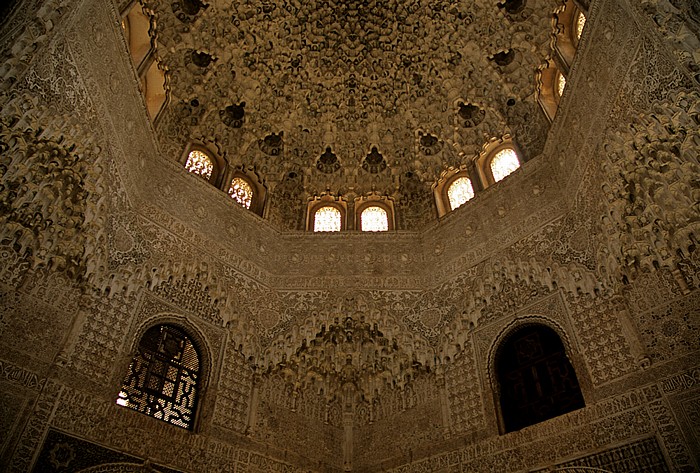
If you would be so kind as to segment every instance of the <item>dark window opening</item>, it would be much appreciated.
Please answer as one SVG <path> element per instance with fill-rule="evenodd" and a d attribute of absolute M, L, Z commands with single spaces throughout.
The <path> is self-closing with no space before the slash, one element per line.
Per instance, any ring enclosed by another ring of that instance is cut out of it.
<path fill-rule="evenodd" d="M 558 335 L 550 328 L 538 324 L 519 329 L 506 340 L 498 351 L 495 367 L 500 388 L 500 402 L 505 432 L 515 431 L 585 406 L 583 398 L 574 368 L 566 356 L 564 347 Z"/>

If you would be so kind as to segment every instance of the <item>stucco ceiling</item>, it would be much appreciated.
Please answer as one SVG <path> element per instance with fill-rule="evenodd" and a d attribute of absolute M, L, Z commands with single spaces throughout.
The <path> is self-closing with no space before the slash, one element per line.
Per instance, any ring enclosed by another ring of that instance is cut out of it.
<path fill-rule="evenodd" d="M 148 6 L 154 10 L 158 57 L 169 72 L 170 104 L 157 129 L 163 148 L 181 152 L 190 141 L 206 142 L 235 166 L 253 166 L 273 191 L 275 186 L 293 169 L 303 178 L 303 190 L 309 197 L 324 192 L 361 195 L 374 191 L 400 199 L 417 190 L 429 193 L 430 186 L 447 167 L 459 167 L 475 156 L 489 139 L 511 134 L 528 159 L 539 154 L 549 126 L 535 99 L 535 71 L 551 52 L 552 14 L 559 4 L 552 0 L 443 0 L 377 1 L 306 0 L 214 1 L 183 0 L 174 2 L 158 1 Z"/>

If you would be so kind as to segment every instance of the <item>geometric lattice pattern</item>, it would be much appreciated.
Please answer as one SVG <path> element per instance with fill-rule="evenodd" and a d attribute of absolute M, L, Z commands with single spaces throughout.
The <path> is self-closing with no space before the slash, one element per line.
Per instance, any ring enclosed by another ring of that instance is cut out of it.
<path fill-rule="evenodd" d="M 337 208 L 330 206 L 324 206 L 317 210 L 314 215 L 314 232 L 333 232 L 340 231 L 342 219 L 341 213 Z"/>
<path fill-rule="evenodd" d="M 247 209 L 250 209 L 253 197 L 253 191 L 251 187 L 245 179 L 238 177 L 232 179 L 228 192 L 231 197 L 241 205 Z"/>
<path fill-rule="evenodd" d="M 514 149 L 510 148 L 506 148 L 498 152 L 491 161 L 490 166 L 495 182 L 499 181 L 507 176 L 517 169 L 520 165 L 517 155 Z"/>
<path fill-rule="evenodd" d="M 132 361 L 116 403 L 183 428 L 192 429 L 197 399 L 197 385 L 199 378 L 199 357 L 196 347 L 182 329 L 169 325 L 159 325 L 151 328 L 145 333 L 140 342 L 136 353 Z"/>
<path fill-rule="evenodd" d="M 361 214 L 361 225 L 362 231 L 388 231 L 388 216 L 386 210 L 378 206 L 371 206 L 363 210 Z"/>
<path fill-rule="evenodd" d="M 474 197 L 474 192 L 472 184 L 469 178 L 465 177 L 460 177 L 453 181 L 448 190 L 448 197 L 451 210 L 458 208 L 466 202 Z"/>
<path fill-rule="evenodd" d="M 185 168 L 189 172 L 199 175 L 208 180 L 211 176 L 214 168 L 212 160 L 204 153 L 198 150 L 194 150 L 189 153 Z"/>

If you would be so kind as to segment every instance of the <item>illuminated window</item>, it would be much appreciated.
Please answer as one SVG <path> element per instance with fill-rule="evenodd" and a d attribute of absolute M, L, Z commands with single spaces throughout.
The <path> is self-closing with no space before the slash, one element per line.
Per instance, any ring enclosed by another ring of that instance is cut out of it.
<path fill-rule="evenodd" d="M 147 330 L 140 341 L 125 378 L 116 403 L 153 417 L 183 428 L 192 430 L 198 397 L 199 367 L 199 352 L 186 333 L 178 327 L 167 325 L 158 325 Z"/>
<path fill-rule="evenodd" d="M 576 35 L 577 39 L 580 39 L 585 25 L 586 19 L 585 15 L 581 12 L 579 12 L 579 13 L 576 24 Z"/>
<path fill-rule="evenodd" d="M 492 160 L 490 164 L 490 168 L 495 182 L 498 182 L 516 170 L 520 165 L 517 155 L 514 149 L 510 148 L 505 148 L 497 153 Z"/>
<path fill-rule="evenodd" d="M 250 209 L 253 197 L 253 190 L 246 180 L 240 177 L 236 177 L 232 179 L 228 192 L 231 197 L 241 205 L 247 209 Z"/>
<path fill-rule="evenodd" d="M 388 222 L 388 214 L 384 208 L 377 206 L 370 206 L 363 210 L 361 214 L 361 227 L 362 231 L 387 231 L 389 227 Z"/>
<path fill-rule="evenodd" d="M 560 100 L 566 87 L 567 79 L 571 79 L 572 68 L 586 20 L 584 13 L 580 11 L 575 0 L 560 1 L 554 12 L 554 21 L 552 25 L 552 52 L 551 57 L 538 67 L 536 74 L 537 94 L 538 101 L 549 121 L 553 121 L 558 109 Z"/>
<path fill-rule="evenodd" d="M 201 176 L 208 180 L 210 179 L 213 172 L 214 166 L 213 162 L 206 153 L 196 150 L 192 150 L 189 154 L 185 166 L 187 171 Z"/>
<path fill-rule="evenodd" d="M 474 197 L 474 190 L 470 179 L 466 177 L 459 177 L 452 182 L 447 192 L 449 201 L 450 207 L 453 210 L 459 207 Z"/>
<path fill-rule="evenodd" d="M 560 72 L 559 71 L 557 78 L 557 84 L 556 82 L 558 96 L 561 97 L 563 94 L 564 90 L 566 86 L 566 79 L 564 75 Z"/>
<path fill-rule="evenodd" d="M 314 232 L 336 232 L 341 230 L 342 217 L 340 210 L 332 206 L 323 206 L 314 213 Z"/>

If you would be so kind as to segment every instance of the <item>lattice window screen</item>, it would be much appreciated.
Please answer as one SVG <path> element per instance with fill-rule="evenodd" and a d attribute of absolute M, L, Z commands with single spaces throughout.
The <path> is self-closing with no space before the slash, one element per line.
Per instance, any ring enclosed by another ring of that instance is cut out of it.
<path fill-rule="evenodd" d="M 192 429 L 197 401 L 199 374 L 199 355 L 192 341 L 182 329 L 169 325 L 159 325 L 149 329 L 141 339 L 136 353 L 132 361 L 116 403 L 183 428 Z"/>

